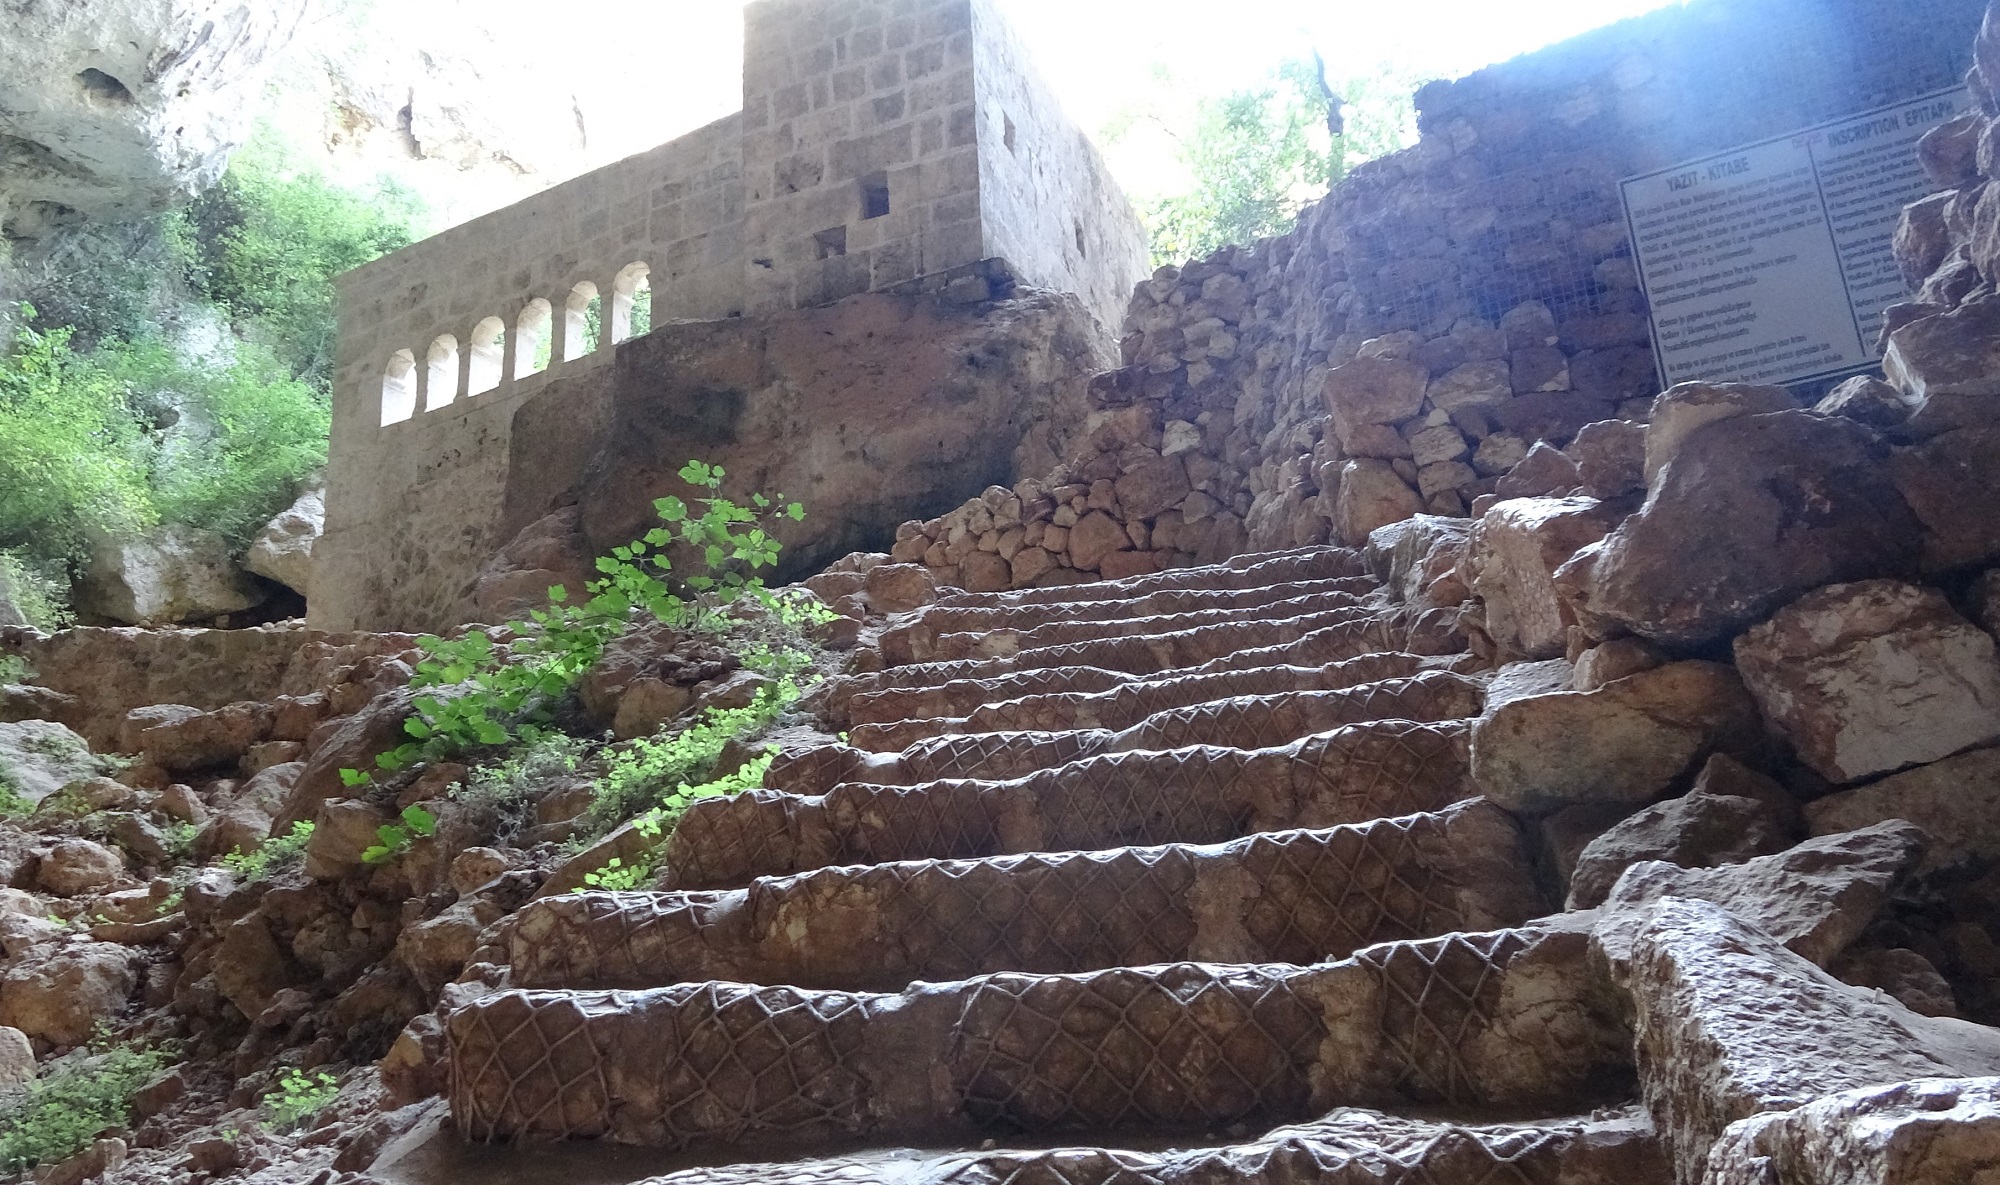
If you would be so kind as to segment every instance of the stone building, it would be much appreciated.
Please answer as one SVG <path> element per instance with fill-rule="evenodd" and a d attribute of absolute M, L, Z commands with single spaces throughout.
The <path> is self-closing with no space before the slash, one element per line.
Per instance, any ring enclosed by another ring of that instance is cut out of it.
<path fill-rule="evenodd" d="M 865 293 L 924 292 L 965 305 L 1015 286 L 1074 294 L 1107 343 L 1146 264 L 1144 229 L 1087 138 L 1067 119 L 991 0 L 762 0 L 746 9 L 742 112 L 389 255 L 342 277 L 326 531 L 315 617 L 344 624 L 440 624 L 415 613 L 399 617 L 393 593 L 365 610 L 346 597 L 394 545 L 467 545 L 465 556 L 489 554 L 508 540 L 483 529 L 481 497 L 503 478 L 508 417 L 532 393 L 610 361 L 618 344 L 659 325 L 775 316 Z"/>

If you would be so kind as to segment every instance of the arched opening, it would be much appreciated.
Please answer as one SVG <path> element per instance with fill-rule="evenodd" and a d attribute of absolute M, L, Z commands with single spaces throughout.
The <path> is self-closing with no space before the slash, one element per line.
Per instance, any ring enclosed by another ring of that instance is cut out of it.
<path fill-rule="evenodd" d="M 468 374 L 468 396 L 474 396 L 495 389 L 502 380 L 506 333 L 505 322 L 500 317 L 489 317 L 480 321 L 474 328 L 471 341 Z"/>
<path fill-rule="evenodd" d="M 614 283 L 612 310 L 611 339 L 614 344 L 649 331 L 651 327 L 651 298 L 648 265 L 642 262 L 629 264 L 618 273 Z"/>
<path fill-rule="evenodd" d="M 408 420 L 414 414 L 417 396 L 416 367 L 413 353 L 408 349 L 399 349 L 392 354 L 385 368 L 382 385 L 381 408 L 381 425 L 387 425 Z"/>
<path fill-rule="evenodd" d="M 563 355 L 566 360 L 581 358 L 595 352 L 599 344 L 601 301 L 596 285 L 584 280 L 574 286 L 566 302 L 564 322 Z"/>
<path fill-rule="evenodd" d="M 431 342 L 427 355 L 425 393 L 425 410 L 429 411 L 448 406 L 457 397 L 459 362 L 458 344 L 454 336 L 444 333 Z"/>
<path fill-rule="evenodd" d="M 552 318 L 551 304 L 546 300 L 538 298 L 529 303 L 518 316 L 515 335 L 514 375 L 519 378 L 538 373 L 546 369 L 551 358 Z"/>

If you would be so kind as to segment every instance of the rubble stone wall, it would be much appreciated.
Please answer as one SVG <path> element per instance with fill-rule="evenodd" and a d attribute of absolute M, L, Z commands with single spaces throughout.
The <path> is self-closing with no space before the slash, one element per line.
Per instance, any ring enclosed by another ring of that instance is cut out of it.
<path fill-rule="evenodd" d="M 1288 234 L 1160 272 L 1136 288 L 1123 329 L 1124 369 L 1099 377 L 1074 435 L 1085 443 L 1058 471 L 901 531 L 896 558 L 927 563 L 940 580 L 979 590 L 1126 575 L 1258 549 L 1327 542 L 1363 543 L 1374 528 L 1418 512 L 1464 516 L 1541 442 L 1565 446 L 1585 424 L 1615 418 L 1643 420 L 1658 388 L 1646 313 L 1618 195 L 1620 178 L 1958 83 L 1982 8 L 1976 0 L 1927 0 L 1915 6 L 1698 0 L 1618 24 L 1417 94 L 1422 140 L 1416 147 L 1358 168 Z M 980 506 L 1009 517 L 1014 500 L 1027 508 L 1017 534 L 988 524 Z M 1068 550 L 1072 530 L 1088 519 L 1082 551 Z"/>

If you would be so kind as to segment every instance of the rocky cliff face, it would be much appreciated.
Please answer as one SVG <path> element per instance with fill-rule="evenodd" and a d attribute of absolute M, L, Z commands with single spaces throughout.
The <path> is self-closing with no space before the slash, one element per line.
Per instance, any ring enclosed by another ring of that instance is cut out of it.
<path fill-rule="evenodd" d="M 180 192 L 199 187 L 219 174 L 259 108 L 245 97 L 256 95 L 298 28 L 308 6 L 304 0 L 247 3 L 230 0 L 20 0 L 7 6 L 7 35 L 0 39 L 0 222 L 9 238 L 35 239 L 85 218 L 112 217 L 164 206 Z"/>

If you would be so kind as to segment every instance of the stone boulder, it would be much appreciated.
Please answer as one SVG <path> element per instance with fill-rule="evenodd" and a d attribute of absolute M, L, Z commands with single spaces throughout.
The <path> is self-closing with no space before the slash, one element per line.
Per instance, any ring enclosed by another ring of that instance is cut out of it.
<path fill-rule="evenodd" d="M 1620 515 L 1599 501 L 1586 497 L 1509 499 L 1490 507 L 1473 528 L 1464 554 L 1470 589 L 1485 604 L 1485 627 L 1504 658 L 1546 659 L 1564 654 L 1569 626 L 1576 624 L 1574 614 L 1555 586 L 1554 573 L 1580 549 L 1603 538 L 1617 525 Z"/>
<path fill-rule="evenodd" d="M 548 608 L 550 589 L 561 586 L 567 594 L 567 603 L 580 604 L 587 599 L 586 585 L 597 577 L 584 544 L 579 509 L 570 506 L 529 524 L 479 570 L 472 598 L 481 621 L 500 622 L 523 619 L 529 611 Z"/>
<path fill-rule="evenodd" d="M 1421 608 L 1440 608 L 1461 603 L 1470 595 L 1458 573 L 1474 520 L 1422 514 L 1371 531 L 1363 556 L 1371 571 L 1400 602 Z"/>
<path fill-rule="evenodd" d="M 1816 800 L 1804 808 L 1809 830 L 1819 836 L 1865 827 L 1889 819 L 1906 819 L 1922 828 L 1931 838 L 1931 847 L 1921 867 L 1925 872 L 1971 857 L 1986 862 L 2000 862 L 2000 749 L 1976 750 Z"/>
<path fill-rule="evenodd" d="M 1796 409 L 1797 401 L 1782 387 L 1735 383 L 1686 382 L 1674 386 L 1655 398 L 1645 434 L 1643 484 L 1649 489 L 1661 471 L 1693 433 L 1706 425 L 1736 417 Z"/>
<path fill-rule="evenodd" d="M 61 724 L 41 719 L 0 724 L 0 790 L 8 790 L 34 804 L 71 782 L 104 773 L 105 763 L 92 754 L 85 739 Z"/>
<path fill-rule="evenodd" d="M 1916 866 L 1927 840 L 1921 830 L 1898 819 L 1853 832 L 1813 839 L 1784 851 L 1718 867 L 1694 869 L 1654 860 L 1637 863 L 1624 870 L 1600 909 L 1599 939 L 1614 962 L 1622 960 L 1619 915 L 1638 916 L 1646 904 L 1673 897 L 1714 903 L 1816 965 L 1825 968 L 1851 945 L 1887 902 L 1894 887 Z"/>
<path fill-rule="evenodd" d="M 321 803 L 344 793 L 341 769 L 371 770 L 376 757 L 410 739 L 403 725 L 413 712 L 414 694 L 406 689 L 386 692 L 375 697 L 361 711 L 351 716 L 330 720 L 317 731 L 311 753 L 298 772 L 285 807 L 273 821 L 272 834 L 284 834 L 296 822 L 313 820 Z M 438 689 L 431 689 L 425 694 L 436 694 Z"/>
<path fill-rule="evenodd" d="M 1602 903 L 1627 867 L 1646 861 L 1659 861 L 1689 869 L 1710 868 L 1779 852 L 1796 842 L 1803 828 L 1795 808 L 1771 799 L 1712 792 L 1706 788 L 1709 772 L 1721 764 L 1741 766 L 1723 754 L 1712 757 L 1694 791 L 1682 797 L 1655 804 L 1617 823 L 1583 848 L 1571 877 L 1567 909 L 1586 909 Z M 1776 797 L 1784 794 L 1774 783 L 1768 783 Z"/>
<path fill-rule="evenodd" d="M 1638 933 L 1621 978 L 1632 999 L 1641 1094 L 1670 1153 L 1680 1185 L 1698 1185 L 1712 1148 L 1731 1125 L 1761 1113 L 1790 1110 L 1843 1091 L 1923 1078 L 1992 1075 L 2000 1068 L 2000 1033 L 1963 1022 L 1921 1016 L 1878 994 L 1844 985 L 1773 939 L 1712 903 L 1669 898 L 1655 905 L 1651 919 Z"/>
<path fill-rule="evenodd" d="M 89 1039 L 97 1024 L 117 1017 L 139 982 L 134 956 L 127 948 L 111 943 L 85 942 L 40 949 L 0 969 L 0 1023 L 59 1046 L 76 1046 Z"/>
<path fill-rule="evenodd" d="M 1933 1185 L 1986 1185 L 2000 1179 L 2000 1077 L 1930 1079 L 1866 1086 L 1821 1098 L 1796 1109 L 1760 1113 L 1730 1125 L 1709 1153 L 1703 1185 Z"/>
<path fill-rule="evenodd" d="M 269 704 L 246 701 L 204 713 L 190 708 L 136 729 L 136 751 L 169 773 L 184 773 L 237 763 L 254 746 L 268 739 L 272 729 L 275 711 Z"/>
<path fill-rule="evenodd" d="M 1738 669 L 1768 720 L 1792 743 L 1802 761 L 1825 779 L 1844 784 L 1911 765 L 1928 763 L 2000 737 L 2000 668 L 1993 638 L 1958 615 L 1938 591 L 1889 580 L 1874 580 L 1826 587 L 1794 602 L 1734 642 Z"/>
<path fill-rule="evenodd" d="M 1678 662 L 1630 676 L 1590 692 L 1565 691 L 1525 696 L 1492 707 L 1472 726 L 1472 778 L 1490 799 L 1517 813 L 1542 815 L 1575 803 L 1644 804 L 1665 793 L 1713 753 L 1752 751 L 1760 741 L 1756 706 L 1731 667 L 1707 662 Z"/>
<path fill-rule="evenodd" d="M 313 546 L 325 529 L 324 487 L 309 490 L 299 496 L 293 505 L 270 520 L 251 541 L 243 563 L 246 571 L 278 582 L 310 599 Z"/>
<path fill-rule="evenodd" d="M 1607 420 L 1583 426 L 1565 452 L 1575 460 L 1579 484 L 1584 494 L 1597 499 L 1616 498 L 1642 490 L 1646 486 L 1645 463 L 1648 431 L 1647 426 L 1625 420 Z"/>
<path fill-rule="evenodd" d="M 125 862 L 116 849 L 86 839 L 72 838 L 58 841 L 41 860 L 37 876 L 39 887 L 57 896 L 72 897 L 101 891 L 117 884 L 125 875 Z"/>
<path fill-rule="evenodd" d="M 1990 295 L 1967 301 L 1954 311 L 1913 321 L 1891 332 L 1882 362 L 1886 379 L 1900 390 L 1904 401 L 1912 410 L 1905 430 L 1917 436 L 1929 436 L 1956 428 L 1992 423 L 2000 404 L 2000 297 Z"/>
<path fill-rule="evenodd" d="M 1362 431 L 1371 426 L 1391 425 L 1415 416 L 1421 408 L 1429 381 L 1428 368 L 1401 358 L 1360 357 L 1330 371 L 1321 396 L 1333 419 L 1333 427 L 1345 448 L 1351 440 L 1358 444 Z"/>
<path fill-rule="evenodd" d="M 12 1026 L 0 1026 L 0 1108 L 4 1108 L 17 1101 L 28 1085 L 36 1077 L 38 1068 L 32 1045 L 26 1033 Z"/>
<path fill-rule="evenodd" d="M 211 619 L 257 607 L 267 596 L 236 567 L 225 539 L 213 532 L 171 523 L 139 534 L 91 533 L 89 558 L 76 589 L 78 611 L 87 617 L 135 625 L 160 625 Z"/>
<path fill-rule="evenodd" d="M 1364 458 L 1347 461 L 1341 469 L 1333 516 L 1335 533 L 1349 546 L 1362 547 L 1376 529 L 1408 518 L 1425 510 L 1422 498 L 1386 461 Z"/>
<path fill-rule="evenodd" d="M 1881 430 L 1891 430 L 1906 421 L 1910 410 L 1897 389 L 1887 383 L 1869 376 L 1858 376 L 1840 384 L 1814 406 L 1813 411 L 1821 416 L 1842 416 Z"/>
<path fill-rule="evenodd" d="M 1924 527 L 1922 566 L 1928 572 L 1951 572 L 2000 559 L 2000 426 L 1982 425 L 1942 433 L 1911 447 L 1895 449 L 1890 465 L 1892 480 Z"/>
<path fill-rule="evenodd" d="M 1687 435 L 1653 483 L 1646 504 L 1595 547 L 1581 551 L 1557 576 L 1583 623 L 1606 632 L 1617 627 L 1672 647 L 1696 647 L 1727 637 L 1809 590 L 1834 582 L 1909 574 L 1916 568 L 1922 533 L 1920 523 L 1888 477 L 1888 446 L 1865 425 L 1794 411 L 1738 416 L 1705 425 Z"/>

